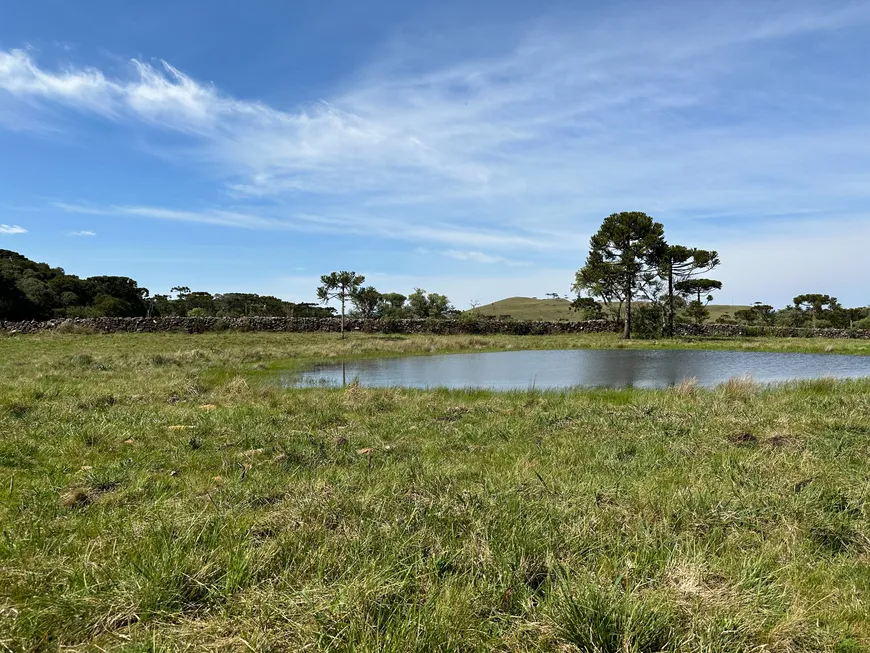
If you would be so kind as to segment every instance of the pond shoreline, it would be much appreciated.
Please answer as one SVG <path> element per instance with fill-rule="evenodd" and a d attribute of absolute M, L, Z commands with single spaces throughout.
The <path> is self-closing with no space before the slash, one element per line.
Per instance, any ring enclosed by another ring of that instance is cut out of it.
<path fill-rule="evenodd" d="M 578 389 L 624 388 L 663 389 L 684 384 L 712 388 L 735 379 L 744 379 L 763 385 L 826 379 L 847 380 L 870 378 L 870 361 L 861 356 L 741 351 L 675 349 L 550 349 L 485 352 L 446 353 L 434 356 L 387 356 L 374 358 L 313 363 L 305 367 L 276 372 L 282 386 L 301 388 L 331 388 L 357 384 L 367 387 L 512 391 L 535 390 L 574 391 Z"/>

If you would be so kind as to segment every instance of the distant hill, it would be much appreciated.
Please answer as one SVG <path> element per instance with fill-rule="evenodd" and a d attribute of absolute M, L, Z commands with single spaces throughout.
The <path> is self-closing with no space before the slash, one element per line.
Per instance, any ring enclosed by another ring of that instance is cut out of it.
<path fill-rule="evenodd" d="M 511 297 L 478 307 L 472 312 L 490 316 L 509 316 L 514 319 L 521 320 L 568 320 L 575 321 L 580 319 L 577 313 L 570 310 L 570 301 L 563 299 L 543 299 L 524 297 Z M 733 312 L 750 307 L 742 305 L 723 305 L 711 304 L 707 307 L 710 312 L 710 321 L 714 321 L 723 314 L 728 313 L 733 316 Z"/>

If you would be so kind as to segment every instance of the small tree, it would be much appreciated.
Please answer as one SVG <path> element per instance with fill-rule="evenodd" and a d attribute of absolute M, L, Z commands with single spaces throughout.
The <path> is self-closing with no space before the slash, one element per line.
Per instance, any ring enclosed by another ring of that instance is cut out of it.
<path fill-rule="evenodd" d="M 734 318 L 747 325 L 751 326 L 755 324 L 758 318 L 758 314 L 750 308 L 748 309 L 742 309 L 734 311 Z"/>
<path fill-rule="evenodd" d="M 383 293 L 382 298 L 383 304 L 382 313 L 389 317 L 396 318 L 403 317 L 407 311 L 405 304 L 407 299 L 408 298 L 400 293 L 393 292 L 391 293 Z"/>
<path fill-rule="evenodd" d="M 577 297 L 570 305 L 570 310 L 580 313 L 581 318 L 585 320 L 599 320 L 604 319 L 604 313 L 601 305 L 590 297 Z"/>
<path fill-rule="evenodd" d="M 450 311 L 454 310 L 446 296 L 438 293 L 427 293 L 424 289 L 416 288 L 414 293 L 410 294 L 407 299 L 411 311 L 415 317 L 423 318 L 432 317 L 440 317 Z"/>
<path fill-rule="evenodd" d="M 324 304 L 336 298 L 341 304 L 341 338 L 344 339 L 345 315 L 345 304 L 365 281 L 365 277 L 352 271 L 340 271 L 321 276 L 321 285 L 317 290 L 318 299 Z"/>
<path fill-rule="evenodd" d="M 752 306 L 747 309 L 736 310 L 733 317 L 748 325 L 760 324 L 767 325 L 774 325 L 775 313 L 773 306 L 759 302 L 755 302 Z"/>
<path fill-rule="evenodd" d="M 686 310 L 687 315 L 693 319 L 696 324 L 702 324 L 709 316 L 709 312 L 706 307 L 713 298 L 712 291 L 721 289 L 722 285 L 720 281 L 709 279 L 688 279 L 674 284 L 675 290 L 686 297 L 696 295 L 696 299 L 692 300 L 689 304 Z M 702 295 L 706 294 L 705 301 L 702 301 Z"/>
<path fill-rule="evenodd" d="M 817 319 L 827 305 L 829 311 L 840 307 L 836 298 L 823 294 L 803 294 L 793 298 L 794 307 L 801 310 L 810 310 L 812 319 L 812 327 L 816 329 Z"/>
<path fill-rule="evenodd" d="M 624 289 L 618 276 L 613 266 L 605 262 L 598 252 L 590 252 L 586 264 L 582 269 L 577 271 L 572 289 L 577 295 L 578 301 L 584 292 L 588 294 L 590 298 L 599 298 L 617 323 L 622 320 L 622 311 L 625 301 Z"/>
<path fill-rule="evenodd" d="M 362 317 L 367 318 L 371 318 L 376 317 L 383 302 L 383 295 L 372 286 L 361 288 L 355 291 L 351 296 L 351 300 L 357 313 Z"/>
<path fill-rule="evenodd" d="M 711 271 L 721 263 L 717 252 L 676 245 L 669 245 L 665 250 L 661 263 L 660 276 L 667 280 L 668 288 L 667 294 L 668 302 L 666 314 L 668 335 L 673 336 L 674 330 L 674 319 L 677 308 L 675 304 L 676 297 L 675 284 L 686 281 L 695 275 Z"/>
<path fill-rule="evenodd" d="M 574 289 L 584 290 L 608 303 L 614 298 L 625 304 L 625 314 L 623 338 L 631 338 L 631 307 L 633 297 L 643 294 L 643 286 L 650 278 L 650 272 L 659 268 L 666 248 L 663 226 L 643 212 L 623 212 L 612 214 L 605 219 L 597 233 L 590 240 L 590 248 L 585 266 L 577 274 Z"/>

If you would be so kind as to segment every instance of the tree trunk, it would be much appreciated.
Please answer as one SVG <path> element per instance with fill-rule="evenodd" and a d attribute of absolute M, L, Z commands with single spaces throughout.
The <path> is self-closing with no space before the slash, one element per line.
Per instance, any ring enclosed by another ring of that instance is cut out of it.
<path fill-rule="evenodd" d="M 345 331 L 345 299 L 343 295 L 341 298 L 341 339 L 345 339 L 344 329 Z"/>
<path fill-rule="evenodd" d="M 631 286 L 629 283 L 626 288 L 626 309 L 623 334 L 623 339 L 631 339 L 631 308 L 632 304 L 631 299 Z"/>
<path fill-rule="evenodd" d="M 668 301 L 669 305 L 668 312 L 668 317 L 667 332 L 669 337 L 674 337 L 674 302 L 673 279 L 673 262 L 669 261 L 668 284 Z"/>

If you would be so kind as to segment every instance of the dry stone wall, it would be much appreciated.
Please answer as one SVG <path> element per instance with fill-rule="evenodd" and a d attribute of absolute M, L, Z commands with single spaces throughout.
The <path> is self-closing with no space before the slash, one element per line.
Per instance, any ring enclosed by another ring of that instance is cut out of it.
<path fill-rule="evenodd" d="M 0 322 L 0 332 L 13 333 L 64 332 L 97 333 L 154 332 L 180 332 L 193 333 L 231 331 L 281 332 L 340 332 L 340 318 L 276 318 L 260 317 L 238 318 L 178 317 L 154 318 L 115 318 L 63 319 L 43 321 Z M 364 319 L 348 318 L 345 327 L 348 332 L 413 334 L 418 333 L 453 334 L 479 334 L 534 335 L 613 332 L 619 330 L 618 326 L 609 321 L 531 321 L 488 319 L 400 319 Z M 785 328 L 779 327 L 747 327 L 739 325 L 698 325 L 685 324 L 676 326 L 677 336 L 726 337 L 757 336 L 847 338 L 870 339 L 870 330 Z"/>

